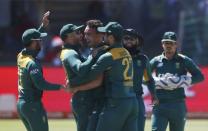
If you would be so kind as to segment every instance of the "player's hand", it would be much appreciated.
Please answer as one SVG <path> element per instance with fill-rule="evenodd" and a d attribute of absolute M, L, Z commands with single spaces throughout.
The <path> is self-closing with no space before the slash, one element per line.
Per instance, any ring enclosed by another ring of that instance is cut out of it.
<path fill-rule="evenodd" d="M 109 46 L 104 45 L 102 46 L 97 48 L 92 51 L 92 54 L 93 58 L 97 58 L 101 56 L 101 55 L 105 53 L 109 50 Z"/>
<path fill-rule="evenodd" d="M 70 89 L 70 85 L 67 79 L 66 78 L 66 83 L 65 84 L 61 86 L 61 90 L 62 89 L 67 92 L 71 91 L 68 89 Z"/>
<path fill-rule="evenodd" d="M 184 75 L 180 76 L 179 77 L 177 76 L 169 77 L 168 80 L 168 85 L 171 87 L 176 89 L 177 88 L 186 88 L 191 86 L 191 81 L 192 81 L 190 76 Z"/>
<path fill-rule="evenodd" d="M 67 86 L 68 85 L 62 85 L 60 89 L 66 92 L 69 92 L 69 90 Z"/>
<path fill-rule="evenodd" d="M 69 88 L 69 91 L 74 94 L 78 92 L 79 90 L 76 88 Z"/>
<path fill-rule="evenodd" d="M 155 82 L 155 85 L 156 89 L 161 89 L 168 90 L 172 90 L 175 88 L 172 88 L 172 87 L 168 85 L 168 82 L 167 77 L 163 76 L 161 77 L 153 77 Z"/>
<path fill-rule="evenodd" d="M 47 27 L 49 24 L 49 19 L 50 11 L 47 11 L 43 16 L 42 21 L 42 25 L 43 27 Z"/>

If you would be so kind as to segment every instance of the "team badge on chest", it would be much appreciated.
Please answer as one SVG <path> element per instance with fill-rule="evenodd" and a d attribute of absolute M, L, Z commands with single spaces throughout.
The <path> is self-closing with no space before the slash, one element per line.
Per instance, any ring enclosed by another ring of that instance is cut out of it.
<path fill-rule="evenodd" d="M 161 62 L 160 63 L 159 62 L 157 66 L 158 68 L 163 66 L 163 63 Z"/>
<path fill-rule="evenodd" d="M 178 61 L 176 64 L 175 62 L 176 69 L 179 69 L 180 67 L 180 63 Z"/>

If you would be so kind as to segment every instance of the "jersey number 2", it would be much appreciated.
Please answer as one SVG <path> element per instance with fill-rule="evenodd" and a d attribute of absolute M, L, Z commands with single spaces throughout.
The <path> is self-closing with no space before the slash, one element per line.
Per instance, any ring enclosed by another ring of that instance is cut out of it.
<path fill-rule="evenodd" d="M 126 66 L 125 67 L 124 73 L 123 74 L 124 80 L 131 80 L 133 76 L 133 72 L 130 72 L 129 74 L 130 64 L 130 60 L 128 58 L 124 58 L 122 61 L 122 65 Z M 133 70 L 132 69 L 132 71 L 133 71 Z"/>

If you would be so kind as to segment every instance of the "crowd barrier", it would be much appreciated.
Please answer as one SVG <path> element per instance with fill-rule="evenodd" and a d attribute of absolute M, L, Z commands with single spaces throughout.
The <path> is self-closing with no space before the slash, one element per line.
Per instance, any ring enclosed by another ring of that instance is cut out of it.
<path fill-rule="evenodd" d="M 7 66 L 3 66 L 1 67 L 0 68 L 0 118 L 4 118 L 17 117 L 16 107 L 16 103 L 18 95 L 17 82 L 18 77 L 17 74 L 17 67 L 13 66 L 5 67 Z M 208 79 L 208 67 L 201 67 L 201 69 L 205 77 L 205 81 L 202 82 L 191 87 L 186 89 L 186 94 L 187 98 L 186 101 L 189 114 L 195 115 L 196 114 L 201 114 L 202 117 L 207 115 L 208 113 Z M 72 112 L 70 103 L 70 99 L 72 95 L 72 94 L 65 92 L 63 90 L 59 91 L 45 91 L 43 97 L 43 102 L 46 109 L 50 117 L 59 117 L 61 118 L 66 117 L 70 117 Z M 63 84 L 65 81 L 65 75 L 63 69 L 60 67 L 44 67 L 43 70 L 45 79 L 53 83 L 58 83 Z M 146 109 L 147 112 L 150 113 L 152 109 L 150 95 L 148 90 L 144 85 L 144 98 Z"/>

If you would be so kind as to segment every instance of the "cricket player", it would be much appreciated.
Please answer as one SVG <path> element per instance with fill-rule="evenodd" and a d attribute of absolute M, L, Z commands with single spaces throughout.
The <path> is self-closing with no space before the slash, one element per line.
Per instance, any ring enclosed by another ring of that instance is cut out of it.
<path fill-rule="evenodd" d="M 39 29 L 28 29 L 23 33 L 22 37 L 22 41 L 25 48 L 19 53 L 17 57 L 18 75 L 18 93 L 19 91 L 17 106 L 17 110 L 19 115 L 27 130 L 28 131 L 48 131 L 48 121 L 47 117 L 46 112 L 41 101 L 42 96 L 43 94 L 43 90 L 59 90 L 59 89 L 64 87 L 64 86 L 57 84 L 52 84 L 48 82 L 44 79 L 43 74 L 42 68 L 40 63 L 36 57 L 39 52 L 41 49 L 41 39 L 47 35 L 47 33 L 42 33 L 49 22 L 48 18 L 49 14 L 49 12 L 48 12 L 44 14 L 42 23 Z"/>
<path fill-rule="evenodd" d="M 102 77 L 99 77 L 99 79 L 97 79 L 97 84 L 95 83 L 94 85 L 90 85 L 89 88 L 85 87 L 82 89 L 87 90 L 91 90 L 92 94 L 91 96 L 93 100 L 93 104 L 94 104 L 92 112 L 90 116 L 88 124 L 87 131 L 96 131 L 97 124 L 98 120 L 98 117 L 104 104 L 104 86 L 100 84 L 104 83 L 102 81 L 103 74 Z M 99 20 L 90 20 L 86 22 L 86 26 L 87 25 L 84 32 L 85 36 L 85 39 L 88 44 L 89 47 L 91 47 L 91 52 L 93 52 L 102 48 L 102 49 L 106 49 L 108 48 L 103 41 L 104 35 L 104 34 L 97 31 L 97 28 L 103 26 L 103 23 Z M 76 90 L 81 90 L 80 88 L 76 87 L 73 88 Z M 90 54 L 93 55 L 93 54 L 94 53 Z M 99 84 L 99 86 L 96 85 Z M 96 88 L 93 87 L 97 87 L 98 88 Z M 82 78 L 85 79 L 87 78 Z M 83 86 L 86 84 L 82 85 Z"/>
<path fill-rule="evenodd" d="M 79 80 L 76 82 L 72 82 L 71 79 L 79 77 L 83 78 L 82 77 L 90 68 L 93 64 L 94 59 L 92 59 L 92 55 L 90 55 L 87 59 L 87 60 L 83 58 L 80 52 L 81 45 L 80 44 L 80 40 L 81 36 L 80 30 L 82 30 L 84 26 L 83 25 L 79 26 L 77 26 L 72 24 L 68 24 L 63 26 L 60 32 L 60 36 L 64 42 L 64 44 L 63 48 L 61 52 L 61 56 L 60 57 L 69 83 L 74 86 L 79 85 Z M 94 105 L 93 101 L 93 97 L 91 96 L 91 92 L 90 90 L 88 91 L 80 91 L 73 94 L 72 99 L 72 106 L 73 112 L 76 122 L 78 131 L 86 131 L 89 119 L 89 117 L 93 109 L 93 105 Z"/>
<path fill-rule="evenodd" d="M 138 131 L 144 131 L 146 115 L 145 110 L 144 102 L 142 97 L 143 91 L 142 85 L 143 81 L 143 77 L 144 79 L 144 81 L 147 85 L 152 97 L 152 101 L 153 105 L 154 105 L 158 104 L 158 100 L 155 93 L 155 85 L 154 80 L 152 76 L 152 74 L 150 70 L 149 60 L 147 56 L 141 53 L 141 47 L 143 43 L 143 39 L 141 35 L 133 29 L 126 29 L 124 30 L 123 43 L 124 47 L 128 50 L 131 55 L 133 60 L 134 74 L 133 78 L 134 86 L 134 90 L 136 93 L 136 95 L 138 103 L 138 107 L 139 111 L 137 123 L 138 125 Z"/>
<path fill-rule="evenodd" d="M 135 93 L 133 87 L 133 65 L 131 56 L 129 53 L 122 45 L 123 27 L 119 23 L 115 22 L 110 22 L 104 27 L 98 27 L 96 31 L 105 33 L 105 38 L 106 42 L 110 45 L 110 49 L 105 53 L 99 56 L 95 63 L 91 67 L 85 75 L 85 77 L 94 79 L 98 76 L 104 73 L 105 95 L 105 104 L 99 116 L 98 124 L 96 130 L 97 131 L 137 131 L 137 119 L 138 107 Z M 82 79 L 82 84 L 89 80 Z M 77 79 L 72 79 L 73 82 L 77 81 Z"/>
<path fill-rule="evenodd" d="M 192 84 L 198 83 L 204 80 L 204 77 L 199 68 L 190 58 L 177 52 L 177 45 L 178 47 L 177 38 L 175 32 L 165 32 L 162 39 L 162 46 L 164 50 L 162 54 L 153 58 L 150 62 L 151 68 L 155 73 L 156 77 L 155 76 L 156 92 L 157 96 L 159 100 L 159 105 L 153 106 L 152 123 L 152 131 L 165 131 L 169 123 L 170 131 L 184 131 L 184 125 L 185 127 L 187 108 L 186 110 L 185 97 L 184 88 L 186 88 Z"/>
<path fill-rule="evenodd" d="M 103 23 L 99 20 L 90 20 L 86 22 L 86 26 L 87 25 L 84 32 L 86 42 L 87 42 L 89 47 L 91 47 L 91 51 L 99 50 L 99 48 L 107 49 L 108 48 L 103 41 L 104 35 L 104 34 L 97 31 L 97 28 L 103 26 Z M 88 127 L 87 126 L 87 131 L 96 131 L 97 124 L 99 115 L 104 105 L 104 89 L 103 79 L 98 83 L 102 82 L 99 87 L 98 85 L 97 88 L 91 89 L 91 96 L 93 100 L 93 105 L 94 103 L 93 109 L 89 118 Z M 90 88 L 97 87 L 95 86 L 91 86 Z M 102 76 L 103 78 L 103 75 Z"/>

